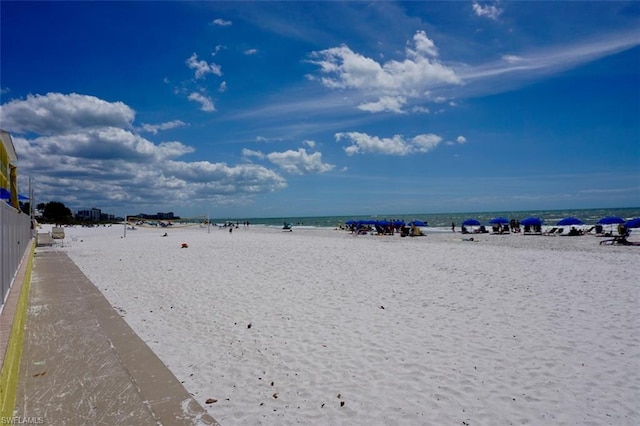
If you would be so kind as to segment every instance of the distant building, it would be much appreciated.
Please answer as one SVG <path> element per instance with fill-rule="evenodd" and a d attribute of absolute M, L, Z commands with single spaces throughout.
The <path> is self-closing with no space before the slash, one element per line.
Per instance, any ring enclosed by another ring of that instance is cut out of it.
<path fill-rule="evenodd" d="M 136 215 L 128 215 L 128 217 L 132 217 L 144 219 L 155 220 L 176 220 L 181 218 L 179 216 L 175 216 L 173 212 L 159 212 L 154 215 L 142 213 L 140 213 Z"/>
<path fill-rule="evenodd" d="M 159 211 L 156 215 L 156 218 L 162 220 L 162 219 L 166 219 L 169 220 L 174 219 L 174 215 L 173 212 L 164 213 L 160 212 Z"/>
<path fill-rule="evenodd" d="M 76 214 L 76 219 L 81 220 L 99 222 L 102 218 L 102 214 L 101 209 L 96 208 L 92 208 L 88 210 L 79 210 Z"/>
<path fill-rule="evenodd" d="M 101 213 L 100 218 L 101 221 L 115 221 L 115 215 L 113 214 Z"/>

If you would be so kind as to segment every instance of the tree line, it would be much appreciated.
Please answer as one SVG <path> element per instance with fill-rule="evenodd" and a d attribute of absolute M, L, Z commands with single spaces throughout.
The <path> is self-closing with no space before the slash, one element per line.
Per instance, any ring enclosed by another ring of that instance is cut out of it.
<path fill-rule="evenodd" d="M 42 212 L 43 219 L 47 222 L 58 223 L 69 223 L 74 221 L 73 215 L 71 210 L 62 203 L 56 201 L 52 201 L 47 203 L 40 203 L 36 206 L 38 210 Z M 27 207 L 27 212 L 29 211 Z"/>

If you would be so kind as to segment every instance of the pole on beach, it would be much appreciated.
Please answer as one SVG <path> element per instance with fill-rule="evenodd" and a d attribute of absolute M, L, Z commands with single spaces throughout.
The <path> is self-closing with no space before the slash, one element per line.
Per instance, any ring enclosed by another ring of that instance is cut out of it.
<path fill-rule="evenodd" d="M 210 218 L 209 213 L 208 211 L 207 218 L 207 223 L 208 227 L 207 225 L 208 234 L 210 234 L 210 226 L 211 228 L 210 222 Z"/>
<path fill-rule="evenodd" d="M 129 217 L 125 216 L 124 227 L 124 236 L 122 237 L 126 238 L 126 230 L 127 226 L 128 218 Z"/>

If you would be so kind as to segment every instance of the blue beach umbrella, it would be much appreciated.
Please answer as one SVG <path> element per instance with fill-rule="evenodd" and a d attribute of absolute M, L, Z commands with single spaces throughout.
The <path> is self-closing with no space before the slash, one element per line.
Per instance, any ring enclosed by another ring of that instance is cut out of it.
<path fill-rule="evenodd" d="M 624 225 L 627 228 L 640 228 L 640 217 L 638 217 L 625 222 Z"/>
<path fill-rule="evenodd" d="M 605 225 L 609 225 L 625 223 L 625 221 L 623 218 L 614 216 L 607 216 L 602 218 L 596 223 L 598 224 Z"/>
<path fill-rule="evenodd" d="M 8 200 L 12 197 L 10 191 L 4 188 L 0 188 L 0 199 L 4 199 Z M 29 200 L 29 198 L 23 195 L 19 194 L 18 195 L 18 201 L 20 202 L 24 202 Z"/>
<path fill-rule="evenodd" d="M 543 220 L 537 217 L 528 217 L 519 222 L 521 223 L 519 224 L 526 226 L 541 226 L 543 222 Z"/>
<path fill-rule="evenodd" d="M 492 219 L 488 222 L 491 224 L 506 224 L 510 223 L 510 220 L 506 218 L 502 217 L 497 217 Z"/>
<path fill-rule="evenodd" d="M 467 226 L 480 226 L 481 224 L 478 220 L 474 219 L 466 219 L 462 224 L 462 225 Z"/>
<path fill-rule="evenodd" d="M 557 225 L 560 226 L 583 225 L 585 223 L 584 222 L 577 218 L 573 217 L 566 217 L 557 222 Z"/>
<path fill-rule="evenodd" d="M 423 227 L 428 226 L 426 222 L 419 220 L 414 220 L 410 222 L 409 223 L 410 226 L 413 225 L 420 227 Z"/>

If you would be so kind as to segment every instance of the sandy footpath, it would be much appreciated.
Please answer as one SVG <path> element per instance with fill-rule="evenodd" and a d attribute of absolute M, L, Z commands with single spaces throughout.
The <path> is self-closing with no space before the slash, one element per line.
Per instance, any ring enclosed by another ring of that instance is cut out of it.
<path fill-rule="evenodd" d="M 233 233 L 218 228 L 140 228 L 128 231 L 124 239 L 122 225 L 105 228 L 66 228 L 65 251 L 208 411 L 224 425 L 292 424 L 427 425 L 640 425 L 640 247 L 599 246 L 600 238 L 509 235 L 479 235 L 474 242 L 464 241 L 461 235 L 434 229 L 426 237 L 356 236 L 332 229 L 296 228 L 291 232 L 260 226 L 235 229 Z"/>

